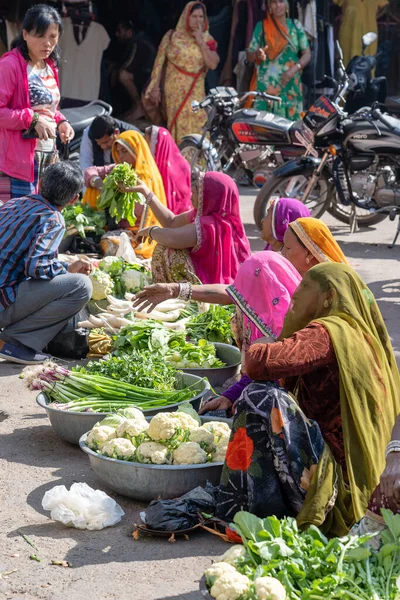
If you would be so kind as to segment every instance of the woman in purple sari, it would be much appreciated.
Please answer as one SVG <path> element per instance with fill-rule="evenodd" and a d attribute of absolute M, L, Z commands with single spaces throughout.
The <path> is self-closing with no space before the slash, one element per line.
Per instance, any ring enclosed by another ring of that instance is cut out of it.
<path fill-rule="evenodd" d="M 301 201 L 291 198 L 275 198 L 270 204 L 267 213 L 262 222 L 261 238 L 268 243 L 264 250 L 280 251 L 283 246 L 284 235 L 290 223 L 302 217 L 311 217 L 311 212 Z"/>

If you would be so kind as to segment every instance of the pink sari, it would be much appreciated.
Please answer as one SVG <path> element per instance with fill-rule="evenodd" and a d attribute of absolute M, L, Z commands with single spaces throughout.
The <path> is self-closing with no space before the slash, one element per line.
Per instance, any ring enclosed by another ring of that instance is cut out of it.
<path fill-rule="evenodd" d="M 194 211 L 197 236 L 197 246 L 191 250 L 190 255 L 195 268 L 196 274 L 203 284 L 219 283 L 224 284 L 231 284 L 235 278 L 241 265 L 251 254 L 250 246 L 240 217 L 239 206 L 239 193 L 235 182 L 227 175 L 216 172 L 200 173 L 199 181 L 198 208 Z"/>
<path fill-rule="evenodd" d="M 299 273 L 288 260 L 278 253 L 274 252 L 259 252 L 247 259 L 241 267 L 232 285 L 227 288 L 227 292 L 243 314 L 243 340 L 244 350 L 250 343 L 263 336 L 270 336 L 275 339 L 280 335 L 283 326 L 284 318 L 289 308 L 292 296 L 302 279 Z"/>
<path fill-rule="evenodd" d="M 180 214 L 189 210 L 192 208 L 191 199 L 191 174 L 190 165 L 181 154 L 169 131 L 162 127 L 152 126 L 151 130 L 150 149 L 161 175 L 163 181 L 168 207 L 175 215 Z"/>

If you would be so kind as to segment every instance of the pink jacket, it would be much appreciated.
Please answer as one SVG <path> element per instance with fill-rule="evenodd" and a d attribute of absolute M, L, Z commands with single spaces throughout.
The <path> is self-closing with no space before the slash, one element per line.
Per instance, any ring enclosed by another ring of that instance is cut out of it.
<path fill-rule="evenodd" d="M 0 171 L 12 177 L 25 181 L 34 182 L 34 155 L 36 139 L 30 139 L 26 140 L 22 138 L 22 130 L 28 129 L 32 121 L 34 112 L 31 107 L 28 86 L 27 64 L 19 50 L 15 49 L 3 55 L 0 61 Z M 58 72 L 51 60 L 46 60 L 53 72 L 59 86 Z M 64 117 L 58 110 L 55 115 L 55 120 L 58 124 Z"/>

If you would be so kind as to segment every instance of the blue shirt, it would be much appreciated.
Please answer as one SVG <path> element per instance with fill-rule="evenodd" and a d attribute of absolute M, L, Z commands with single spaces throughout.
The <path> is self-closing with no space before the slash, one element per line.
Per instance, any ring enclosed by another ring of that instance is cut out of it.
<path fill-rule="evenodd" d="M 65 223 L 62 214 L 51 204 L 38 194 L 11 200 L 0 206 L 0 313 L 15 301 L 19 284 L 28 278 L 49 280 L 56 276 L 67 272 L 65 267 L 58 259 L 58 248 L 65 232 Z"/>

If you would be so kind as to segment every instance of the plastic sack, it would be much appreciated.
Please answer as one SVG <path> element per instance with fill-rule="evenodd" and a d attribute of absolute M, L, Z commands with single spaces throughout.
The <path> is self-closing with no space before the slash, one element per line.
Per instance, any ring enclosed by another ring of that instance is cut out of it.
<path fill-rule="evenodd" d="M 127 263 L 134 264 L 140 262 L 136 256 L 134 250 L 131 245 L 130 240 L 127 234 L 123 232 L 120 236 L 120 243 L 116 255 L 118 257 L 122 257 Z"/>
<path fill-rule="evenodd" d="M 214 487 L 208 482 L 206 488 L 198 487 L 177 499 L 152 501 L 146 510 L 145 515 L 145 523 L 148 528 L 158 531 L 168 531 L 172 532 L 192 528 L 200 522 L 199 513 L 204 512 L 213 514 L 215 512 L 216 502 L 214 496 Z"/>
<path fill-rule="evenodd" d="M 68 527 L 74 527 L 78 529 L 98 530 L 117 524 L 125 514 L 121 507 L 111 498 L 102 491 L 93 489 L 85 483 L 73 483 L 69 491 L 64 485 L 57 486 L 46 492 L 42 500 L 42 506 L 44 510 L 51 511 L 51 518 L 62 523 Z"/>
<path fill-rule="evenodd" d="M 89 330 L 77 327 L 79 322 L 87 320 L 89 315 L 87 308 L 85 307 L 78 313 L 68 321 L 67 325 L 49 342 L 44 351 L 55 357 L 61 358 L 78 359 L 85 358 L 89 350 Z"/>

